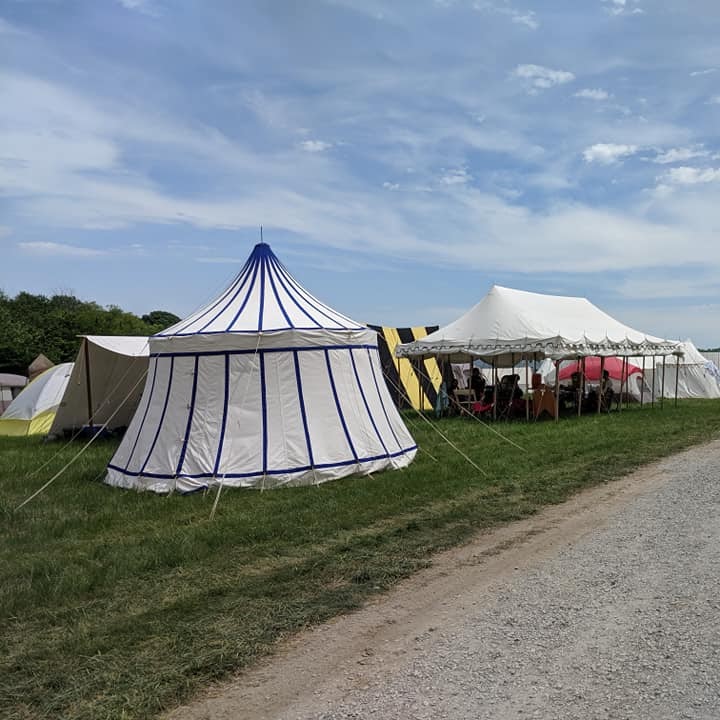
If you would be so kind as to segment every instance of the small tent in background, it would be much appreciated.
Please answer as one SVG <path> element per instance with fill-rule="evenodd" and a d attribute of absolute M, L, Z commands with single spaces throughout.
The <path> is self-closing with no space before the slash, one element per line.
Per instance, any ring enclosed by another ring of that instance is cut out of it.
<path fill-rule="evenodd" d="M 663 382 L 663 366 L 661 360 L 656 360 L 654 369 L 646 360 L 645 376 L 647 387 L 646 393 L 651 393 L 654 385 L 655 397 L 675 398 L 676 382 L 677 377 L 677 398 L 702 398 L 709 399 L 720 398 L 720 373 L 714 363 L 703 356 L 689 338 L 682 343 L 681 348 L 684 352 L 683 357 L 671 356 L 666 358 Z M 632 361 L 638 364 L 642 363 L 642 359 L 636 358 Z"/>
<path fill-rule="evenodd" d="M 236 279 L 219 297 L 183 321 L 150 338 L 150 364 L 142 399 L 122 442 L 108 466 L 107 484 L 158 492 L 187 492 L 210 486 L 240 486 L 260 489 L 279 486 L 316 484 L 354 474 L 365 474 L 409 465 L 417 448 L 391 399 L 381 373 L 376 333 L 328 307 L 300 286 L 265 243 L 257 244 Z"/>
<path fill-rule="evenodd" d="M 48 433 L 59 404 L 65 392 L 72 371 L 73 363 L 64 363 L 52 367 L 37 377 L 17 396 L 0 417 L 0 435 L 22 436 Z"/>
<path fill-rule="evenodd" d="M 72 434 L 86 426 L 105 426 L 110 430 L 127 427 L 135 412 L 142 394 L 149 361 L 148 338 L 129 336 L 84 336 L 65 392 L 49 432 L 50 436 Z"/>
<path fill-rule="evenodd" d="M 21 375 L 6 373 L 0 373 L 0 416 L 12 401 L 22 390 L 28 384 L 28 378 Z"/>
<path fill-rule="evenodd" d="M 432 410 L 435 406 L 438 391 L 443 378 L 442 369 L 436 358 L 430 358 L 415 361 L 407 358 L 396 358 L 394 352 L 398 344 L 418 340 L 437 330 L 438 325 L 407 328 L 367 325 L 378 333 L 378 347 L 383 374 L 391 396 L 398 408 L 412 407 L 417 410 Z"/>
<path fill-rule="evenodd" d="M 54 363 L 41 353 L 32 361 L 28 367 L 28 377 L 30 382 L 50 368 L 54 366 Z"/>

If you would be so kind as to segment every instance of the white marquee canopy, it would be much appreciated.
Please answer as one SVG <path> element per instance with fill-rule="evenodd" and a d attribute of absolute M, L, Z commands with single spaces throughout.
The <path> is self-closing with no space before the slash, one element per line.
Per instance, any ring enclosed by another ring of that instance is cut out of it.
<path fill-rule="evenodd" d="M 679 343 L 648 335 L 623 324 L 598 308 L 585 298 L 547 295 L 511 289 L 495 285 L 481 301 L 458 319 L 420 340 L 400 345 L 396 349 L 396 356 L 401 357 L 446 355 L 455 362 L 481 358 L 507 364 L 524 357 L 563 359 L 581 356 L 642 356 L 671 354 L 679 351 Z"/>

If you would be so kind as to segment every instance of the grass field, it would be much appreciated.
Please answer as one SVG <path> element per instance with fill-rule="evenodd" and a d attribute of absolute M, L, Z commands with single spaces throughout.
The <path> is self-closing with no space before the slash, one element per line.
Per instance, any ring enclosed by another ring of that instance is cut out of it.
<path fill-rule="evenodd" d="M 683 401 L 676 407 L 632 409 L 615 414 L 534 424 L 497 424 L 497 428 L 526 450 L 521 452 L 475 422 L 457 418 L 431 424 L 445 433 L 488 474 L 478 472 L 417 417 L 407 416 L 409 426 L 424 451 L 407 470 L 339 481 L 316 487 L 261 492 L 229 490 L 222 494 L 215 517 L 209 520 L 215 494 L 165 497 L 118 490 L 101 484 L 102 471 L 116 446 L 106 441 L 94 444 L 68 472 L 20 511 L 14 509 L 81 447 L 69 446 L 39 473 L 29 476 L 62 447 L 31 439 L 0 439 L 0 717 L 10 720 L 33 718 L 111 719 L 150 718 L 190 697 L 207 683 L 245 667 L 286 635 L 356 606 L 426 564 L 431 553 L 461 542 L 480 529 L 529 515 L 546 504 L 560 502 L 580 488 L 619 477 L 639 465 L 693 444 L 720 436 L 720 401 Z"/>

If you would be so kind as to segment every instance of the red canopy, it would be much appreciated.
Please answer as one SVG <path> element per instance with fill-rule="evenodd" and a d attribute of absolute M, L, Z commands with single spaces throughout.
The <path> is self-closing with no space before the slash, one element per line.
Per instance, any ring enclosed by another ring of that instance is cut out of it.
<path fill-rule="evenodd" d="M 642 373 L 642 368 L 628 362 L 625 366 L 626 370 L 625 375 L 622 374 L 623 366 L 623 359 L 616 357 L 605 357 L 604 369 L 608 371 L 610 378 L 625 381 L 627 376 L 636 373 Z M 584 358 L 586 380 L 593 382 L 599 381 L 601 361 L 598 356 Z M 561 368 L 559 375 L 560 381 L 570 379 L 573 373 L 582 371 L 582 361 L 575 361 Z"/>

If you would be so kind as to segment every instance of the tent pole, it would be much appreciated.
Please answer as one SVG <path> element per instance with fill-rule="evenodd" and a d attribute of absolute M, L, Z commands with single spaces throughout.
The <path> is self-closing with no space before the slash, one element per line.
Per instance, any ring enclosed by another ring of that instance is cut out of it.
<path fill-rule="evenodd" d="M 493 420 L 496 420 L 497 416 L 497 407 L 496 409 L 497 401 L 497 393 L 498 389 L 497 384 L 496 361 L 496 357 L 493 357 L 492 365 L 493 373 Z"/>
<path fill-rule="evenodd" d="M 555 364 L 556 373 L 555 382 L 555 422 L 559 422 L 559 383 L 560 361 L 556 359 Z"/>
<path fill-rule="evenodd" d="M 662 357 L 662 366 L 661 385 L 660 406 L 662 410 L 664 407 L 665 382 L 666 357 L 664 354 Z"/>
<path fill-rule="evenodd" d="M 584 357 L 582 358 L 578 355 L 577 362 L 577 367 L 580 374 L 580 380 L 578 387 L 575 391 L 576 396 L 577 412 L 577 416 L 580 417 L 581 415 L 582 398 L 584 385 Z"/>
<path fill-rule="evenodd" d="M 641 400 L 640 398 L 641 409 L 643 406 L 644 398 L 645 376 L 645 365 L 646 359 L 643 354 L 642 374 L 641 391 Z"/>
<path fill-rule="evenodd" d="M 418 381 L 419 399 L 421 412 L 424 412 L 424 395 L 421 380 L 419 369 L 419 360 L 418 363 L 418 368 L 417 377 Z"/>
<path fill-rule="evenodd" d="M 603 383 L 604 371 L 605 357 L 600 355 L 600 370 L 598 391 L 597 414 L 600 414 L 601 410 L 603 393 Z"/>
<path fill-rule="evenodd" d="M 529 422 L 529 392 L 530 388 L 529 379 L 529 359 L 526 353 L 525 358 L 525 373 L 526 387 L 525 396 L 526 418 L 526 422 Z"/>
<path fill-rule="evenodd" d="M 624 380 L 626 365 L 625 366 L 626 361 L 626 357 L 623 355 L 621 368 L 620 389 L 620 397 L 618 405 L 618 411 L 621 412 L 623 403 L 623 394 Z"/>
<path fill-rule="evenodd" d="M 674 407 L 677 407 L 678 395 L 679 373 L 679 356 L 675 354 L 676 362 L 676 371 L 675 384 L 674 403 Z"/>
<path fill-rule="evenodd" d="M 654 410 L 655 400 L 656 375 L 656 357 L 654 354 L 652 357 L 652 378 L 651 401 L 651 406 Z"/>
<path fill-rule="evenodd" d="M 91 429 L 93 426 L 93 404 L 92 400 L 91 387 L 89 351 L 89 346 L 87 338 L 83 338 L 84 349 L 85 371 L 87 401 L 88 417 L 88 425 Z"/>

